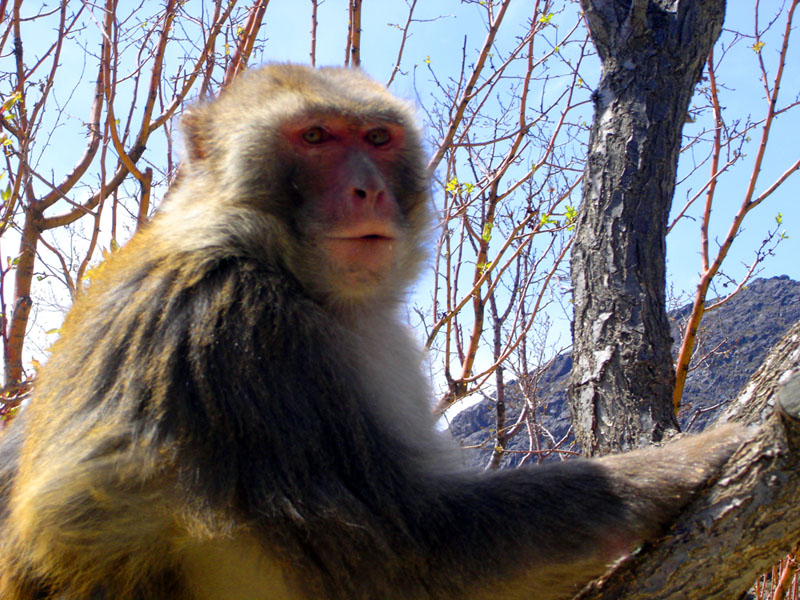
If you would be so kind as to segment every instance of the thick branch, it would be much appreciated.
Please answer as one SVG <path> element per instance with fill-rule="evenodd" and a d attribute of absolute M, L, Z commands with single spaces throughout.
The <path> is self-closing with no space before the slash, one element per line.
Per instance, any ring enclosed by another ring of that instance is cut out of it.
<path fill-rule="evenodd" d="M 773 350 L 728 414 L 736 420 L 751 424 L 767 411 L 770 415 L 753 437 L 730 461 L 716 483 L 690 506 L 676 525 L 661 541 L 632 558 L 605 578 L 593 583 L 577 598 L 584 600 L 636 599 L 641 600 L 728 600 L 741 597 L 759 575 L 786 555 L 800 540 L 800 380 L 800 355 L 797 351 L 797 341 L 800 331 L 798 323 Z"/>

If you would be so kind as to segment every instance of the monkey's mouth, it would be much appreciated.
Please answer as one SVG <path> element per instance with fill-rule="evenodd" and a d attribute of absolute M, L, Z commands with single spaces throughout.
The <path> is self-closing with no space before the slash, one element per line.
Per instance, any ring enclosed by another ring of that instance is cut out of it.
<path fill-rule="evenodd" d="M 334 252 L 358 253 L 365 252 L 375 252 L 379 253 L 388 252 L 392 252 L 396 241 L 396 237 L 380 234 L 366 234 L 368 235 L 340 237 L 328 237 L 328 243 Z"/>
<path fill-rule="evenodd" d="M 326 243 L 331 261 L 338 266 L 339 272 L 358 273 L 371 273 L 375 275 L 388 271 L 395 259 L 397 238 L 384 231 L 373 231 L 369 232 L 348 232 L 344 235 L 333 235 L 328 237 Z"/>
<path fill-rule="evenodd" d="M 377 222 L 366 222 L 358 225 L 343 227 L 328 234 L 329 239 L 336 240 L 351 241 L 355 242 L 362 241 L 368 242 L 373 241 L 394 241 L 397 237 L 397 233 L 390 225 Z"/>
<path fill-rule="evenodd" d="M 395 238 L 392 236 L 377 234 L 370 234 L 366 235 L 342 238 L 334 238 L 342 241 L 355 243 L 372 244 L 378 244 L 388 242 L 394 242 Z"/>

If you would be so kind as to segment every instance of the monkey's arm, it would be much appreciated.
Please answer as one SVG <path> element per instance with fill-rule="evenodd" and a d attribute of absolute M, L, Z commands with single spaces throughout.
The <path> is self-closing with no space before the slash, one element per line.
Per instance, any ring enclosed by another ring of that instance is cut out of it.
<path fill-rule="evenodd" d="M 556 599 L 571 597 L 581 586 L 600 574 L 617 558 L 629 552 L 637 545 L 661 533 L 696 492 L 710 481 L 730 455 L 749 434 L 739 427 L 725 427 L 667 445 L 594 460 L 577 460 L 531 468 L 496 472 L 482 476 L 463 474 L 454 480 L 440 479 L 442 501 L 438 508 L 426 512 L 427 531 L 434 537 L 429 543 L 440 548 L 436 555 L 443 563 L 441 573 L 458 573 L 466 580 L 478 573 L 485 583 L 475 597 Z M 476 548 L 486 549 L 483 554 L 472 552 Z"/>

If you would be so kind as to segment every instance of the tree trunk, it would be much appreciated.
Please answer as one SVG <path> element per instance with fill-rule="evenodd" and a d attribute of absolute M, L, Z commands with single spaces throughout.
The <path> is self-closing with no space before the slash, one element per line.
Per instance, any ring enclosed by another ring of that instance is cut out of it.
<path fill-rule="evenodd" d="M 682 126 L 686 119 L 688 106 L 708 54 L 720 32 L 725 10 L 725 0 L 580 0 L 602 63 L 602 75 L 595 97 L 595 114 L 571 261 L 574 296 L 574 362 L 568 391 L 576 437 L 585 453 L 592 454 L 636 447 L 664 438 L 665 433 L 679 429 L 671 407 L 674 378 L 670 334 L 665 305 L 665 232 L 674 189 Z"/>

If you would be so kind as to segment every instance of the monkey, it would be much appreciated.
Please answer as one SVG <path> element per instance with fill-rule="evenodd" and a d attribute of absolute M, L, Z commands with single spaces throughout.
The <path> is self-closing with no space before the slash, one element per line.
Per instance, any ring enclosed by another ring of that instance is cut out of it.
<path fill-rule="evenodd" d="M 681 508 L 710 480 L 746 436 L 738 429 L 717 430 L 654 449 L 497 472 L 476 472 L 462 466 L 436 430 L 420 353 L 401 315 L 405 293 L 420 272 L 431 227 L 430 187 L 421 137 L 412 108 L 358 70 L 275 64 L 245 72 L 216 98 L 187 109 L 181 121 L 185 150 L 178 173 L 155 217 L 103 265 L 75 301 L 35 385 L 32 401 L 1 439 L 0 596 L 4 600 L 348 600 L 568 599 L 616 558 L 664 531 Z"/>

